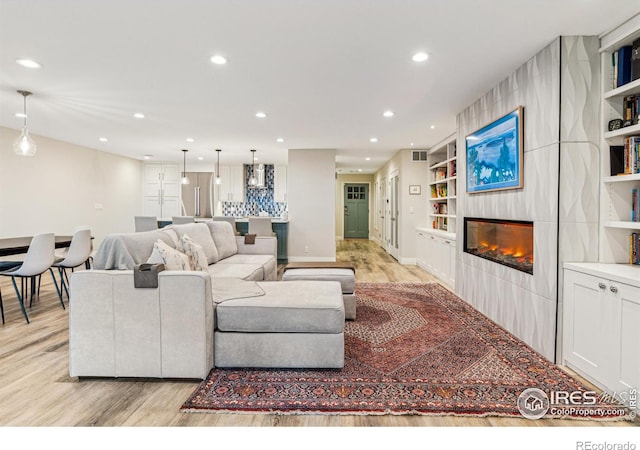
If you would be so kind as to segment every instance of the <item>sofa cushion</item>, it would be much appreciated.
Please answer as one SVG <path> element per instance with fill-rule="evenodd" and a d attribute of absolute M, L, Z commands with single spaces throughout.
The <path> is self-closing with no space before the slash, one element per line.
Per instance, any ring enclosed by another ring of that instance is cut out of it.
<path fill-rule="evenodd" d="M 342 333 L 344 329 L 344 320 L 345 316 L 340 283 L 332 281 L 294 281 L 286 283 L 274 282 L 262 282 L 257 284 L 266 292 L 263 296 L 235 299 L 222 302 L 217 305 L 216 312 L 217 327 L 220 331 L 233 332 L 268 333 Z"/>
<path fill-rule="evenodd" d="M 235 233 L 231 224 L 223 221 L 209 221 L 205 223 L 208 226 L 219 253 L 219 260 L 223 259 L 236 254 L 238 250 Z"/>
<path fill-rule="evenodd" d="M 218 264 L 258 264 L 262 266 L 264 273 L 262 280 L 266 278 L 267 274 L 277 271 L 277 260 L 271 255 L 257 255 L 239 254 L 235 254 L 218 262 Z"/>
<path fill-rule="evenodd" d="M 219 252 L 212 236 L 212 234 L 206 224 L 202 223 L 190 223 L 186 224 L 171 225 L 168 228 L 175 231 L 180 239 L 186 234 L 204 249 L 208 264 L 212 264 L 218 261 L 220 257 Z"/>
<path fill-rule="evenodd" d="M 343 293 L 350 294 L 355 292 L 355 277 L 353 269 L 321 267 L 323 268 L 296 268 L 285 270 L 281 281 L 304 280 L 331 281 L 331 280 L 340 282 Z"/>
<path fill-rule="evenodd" d="M 191 270 L 189 259 L 187 255 L 171 247 L 160 239 L 154 244 L 154 250 L 157 250 L 162 257 L 166 270 Z"/>
<path fill-rule="evenodd" d="M 233 278 L 251 281 L 262 281 L 264 278 L 264 271 L 262 265 L 258 264 L 226 264 L 216 263 L 208 267 L 208 272 L 212 278 L 216 279 L 221 278 Z M 216 282 L 214 279 L 213 281 L 214 285 Z"/>
<path fill-rule="evenodd" d="M 191 270 L 200 271 L 207 271 L 208 267 L 207 257 L 206 256 L 203 247 L 194 241 L 186 234 L 181 237 L 180 242 L 185 254 L 189 257 L 189 261 Z"/>

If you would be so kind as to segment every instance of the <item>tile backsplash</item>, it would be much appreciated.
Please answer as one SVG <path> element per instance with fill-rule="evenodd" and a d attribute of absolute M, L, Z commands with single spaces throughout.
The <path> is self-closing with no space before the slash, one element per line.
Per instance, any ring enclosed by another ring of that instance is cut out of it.
<path fill-rule="evenodd" d="M 222 214 L 225 216 L 234 216 L 238 217 L 245 216 L 256 216 L 265 212 L 270 216 L 275 217 L 280 217 L 287 209 L 287 202 L 274 202 L 274 165 L 268 164 L 265 167 L 265 188 L 256 188 L 248 187 L 248 181 L 253 173 L 253 165 L 244 165 L 245 189 L 245 202 L 222 202 Z"/>

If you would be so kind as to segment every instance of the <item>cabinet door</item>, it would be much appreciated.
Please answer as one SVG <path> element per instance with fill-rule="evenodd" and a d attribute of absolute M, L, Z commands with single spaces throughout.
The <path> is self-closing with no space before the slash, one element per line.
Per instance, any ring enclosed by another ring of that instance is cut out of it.
<path fill-rule="evenodd" d="M 425 235 L 425 253 L 424 257 L 425 265 L 425 269 L 436 276 L 436 268 L 434 263 L 437 258 L 437 245 L 435 240 L 435 236 L 431 235 Z"/>
<path fill-rule="evenodd" d="M 220 174 L 221 184 L 215 185 L 216 197 L 216 201 L 227 202 L 230 198 L 230 168 L 227 166 L 220 166 Z"/>
<path fill-rule="evenodd" d="M 143 214 L 149 216 L 155 216 L 159 218 L 162 216 L 161 197 L 159 196 L 145 196 L 143 199 Z"/>
<path fill-rule="evenodd" d="M 635 287 L 611 281 L 610 286 L 615 287 L 617 291 L 613 294 L 619 298 L 620 304 L 620 359 L 619 372 L 614 389 L 618 392 L 627 391 L 632 388 L 640 391 L 640 289 Z"/>
<path fill-rule="evenodd" d="M 602 386 L 611 386 L 610 382 L 615 376 L 619 354 L 616 335 L 620 336 L 617 324 L 619 320 L 619 310 L 616 306 L 615 299 L 609 293 L 608 280 L 574 271 L 565 271 L 563 307 L 563 358 L 571 366 L 585 373 Z"/>
<path fill-rule="evenodd" d="M 150 196 L 161 197 L 162 181 L 162 164 L 144 164 L 144 179 L 143 194 L 145 197 Z"/>
<path fill-rule="evenodd" d="M 456 242 L 447 240 L 448 259 L 449 265 L 447 271 L 447 278 L 445 281 L 451 288 L 455 287 L 455 272 L 456 254 L 455 256 L 456 248 Z"/>
<path fill-rule="evenodd" d="M 237 202 L 245 202 L 245 190 L 244 167 L 242 166 L 230 166 L 230 177 L 229 197 L 230 201 Z"/>
<path fill-rule="evenodd" d="M 275 165 L 274 168 L 274 202 L 287 202 L 287 166 L 283 165 Z"/>
<path fill-rule="evenodd" d="M 163 165 L 162 170 L 163 172 L 162 177 L 162 181 L 163 195 L 166 197 L 180 197 L 181 193 L 181 187 L 180 180 L 181 176 L 180 167 L 177 165 Z"/>
<path fill-rule="evenodd" d="M 426 238 L 425 233 L 418 231 L 416 233 L 416 262 L 419 267 L 424 268 L 426 267 L 425 263 L 426 251 Z"/>
<path fill-rule="evenodd" d="M 162 214 L 158 216 L 170 220 L 174 216 L 178 216 L 182 215 L 180 204 L 180 199 L 176 197 L 166 197 L 166 195 L 163 199 L 162 208 Z"/>

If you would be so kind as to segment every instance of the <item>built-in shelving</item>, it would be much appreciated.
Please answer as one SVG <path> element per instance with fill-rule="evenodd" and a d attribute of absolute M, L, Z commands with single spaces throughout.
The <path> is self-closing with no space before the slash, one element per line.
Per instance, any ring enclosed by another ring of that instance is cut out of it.
<path fill-rule="evenodd" d="M 602 87 L 601 120 L 602 137 L 601 146 L 601 182 L 600 235 L 600 262 L 621 264 L 621 268 L 628 265 L 630 249 L 629 241 L 631 233 L 637 233 L 640 228 L 640 222 L 631 221 L 632 199 L 632 189 L 640 187 L 640 174 L 612 175 L 610 163 L 610 146 L 623 146 L 626 137 L 640 134 L 640 124 L 635 124 L 612 131 L 608 131 L 608 125 L 611 120 L 624 118 L 624 98 L 628 96 L 640 95 L 640 78 L 618 87 L 614 85 L 614 70 L 611 63 L 613 54 L 623 46 L 632 44 L 634 40 L 640 38 L 640 15 L 637 15 L 621 26 L 601 38 L 601 61 Z"/>
<path fill-rule="evenodd" d="M 457 162 L 456 139 L 454 134 L 432 148 L 428 153 L 429 175 L 428 185 L 430 198 L 429 197 L 428 229 L 438 230 L 448 234 L 455 233 L 456 224 L 455 223 L 457 183 Z"/>

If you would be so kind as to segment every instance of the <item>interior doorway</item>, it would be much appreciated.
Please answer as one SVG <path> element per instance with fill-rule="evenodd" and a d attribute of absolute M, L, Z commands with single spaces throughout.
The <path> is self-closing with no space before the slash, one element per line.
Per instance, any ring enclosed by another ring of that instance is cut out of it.
<path fill-rule="evenodd" d="M 344 186 L 344 238 L 358 238 L 369 239 L 369 185 L 360 183 L 346 183 Z"/>
<path fill-rule="evenodd" d="M 387 201 L 388 207 L 388 215 L 387 246 L 387 252 L 397 260 L 399 256 L 399 177 L 398 173 L 396 172 L 391 175 L 388 188 L 389 192 Z"/>

